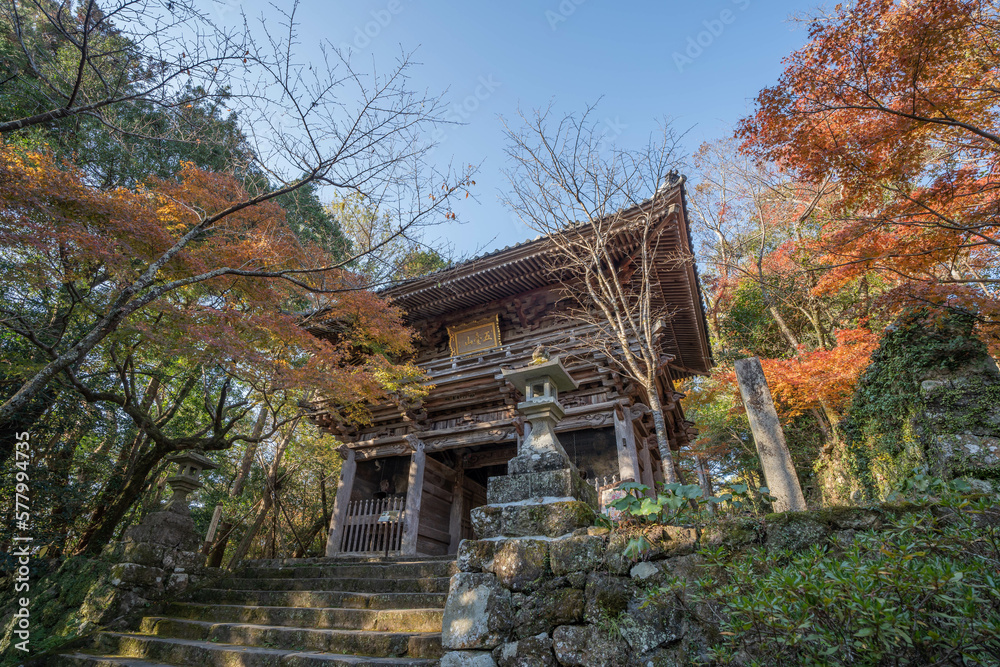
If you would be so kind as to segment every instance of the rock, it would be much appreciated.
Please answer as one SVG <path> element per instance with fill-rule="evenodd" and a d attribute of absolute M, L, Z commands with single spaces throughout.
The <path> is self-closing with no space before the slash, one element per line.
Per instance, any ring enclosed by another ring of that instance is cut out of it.
<path fill-rule="evenodd" d="M 443 618 L 442 646 L 446 649 L 492 649 L 509 638 L 512 625 L 513 611 L 510 592 L 501 586 L 495 574 L 459 573 L 452 576 Z"/>
<path fill-rule="evenodd" d="M 995 466 L 1000 460 L 1000 438 L 980 436 L 968 434 L 948 434 L 946 435 L 938 435 L 936 439 L 941 456 L 945 460 L 953 458 L 958 459 L 959 464 L 964 466 L 979 467 Z"/>
<path fill-rule="evenodd" d="M 660 598 L 648 604 L 645 600 L 633 599 L 628 604 L 626 620 L 621 625 L 621 634 L 636 655 L 641 655 L 669 641 L 674 641 L 680 637 L 681 631 L 682 616 L 671 600 Z"/>
<path fill-rule="evenodd" d="M 542 540 L 520 539 L 510 539 L 498 543 L 492 563 L 492 571 L 506 588 L 516 591 L 523 591 L 538 587 L 546 573 L 546 563 L 548 552 L 548 543 Z"/>
<path fill-rule="evenodd" d="M 112 585 L 136 589 L 144 589 L 162 594 L 163 586 L 164 571 L 159 568 L 140 565 L 133 563 L 121 563 L 112 567 L 109 575 Z"/>
<path fill-rule="evenodd" d="M 492 562 L 497 545 L 497 541 L 481 540 L 462 540 L 459 545 L 457 556 L 457 565 L 459 570 L 463 572 L 473 572 L 490 571 L 492 567 Z"/>
<path fill-rule="evenodd" d="M 189 510 L 182 504 L 170 505 L 163 510 L 151 513 L 139 524 L 131 527 L 125 531 L 124 538 L 134 542 L 144 542 L 184 551 L 197 551 L 201 545 L 202 540 L 197 531 Z"/>
<path fill-rule="evenodd" d="M 560 537 L 571 533 L 578 528 L 591 526 L 594 520 L 595 513 L 589 505 L 580 501 L 565 501 L 540 504 L 513 505 L 499 507 L 487 505 L 472 509 L 471 517 L 474 533 L 480 538 L 503 537 L 526 537 L 535 536 Z"/>
<path fill-rule="evenodd" d="M 688 581 L 693 581 L 703 576 L 702 568 L 699 566 L 704 562 L 702 557 L 696 554 L 667 559 L 660 564 L 663 569 L 663 574 L 669 576 Z"/>
<path fill-rule="evenodd" d="M 545 634 L 539 634 L 538 636 L 522 639 L 516 642 L 506 643 L 493 650 L 493 657 L 499 667 L 556 667 L 557 663 L 553 651 L 553 641 Z"/>
<path fill-rule="evenodd" d="M 186 590 L 190 582 L 190 576 L 186 573 L 176 573 L 169 575 L 166 585 L 166 591 L 168 594 L 175 595 L 182 593 Z"/>
<path fill-rule="evenodd" d="M 557 627 L 552 634 L 554 652 L 558 661 L 562 665 L 578 666 L 587 664 L 585 661 L 587 657 L 587 644 L 592 629 L 588 626 L 567 626 Z"/>
<path fill-rule="evenodd" d="M 698 532 L 693 528 L 674 526 L 663 526 L 662 529 L 665 535 L 656 540 L 650 540 L 654 545 L 653 551 L 650 555 L 650 559 L 655 560 L 668 557 L 692 554 L 698 541 Z"/>
<path fill-rule="evenodd" d="M 633 580 L 640 581 L 654 580 L 656 578 L 661 574 L 661 569 L 655 564 L 648 562 L 641 562 L 632 567 L 630 574 Z"/>
<path fill-rule="evenodd" d="M 816 520 L 807 512 L 784 512 L 786 513 L 768 515 L 766 529 L 766 545 L 769 550 L 785 550 L 800 551 L 822 543 L 827 533 L 827 528 Z"/>
<path fill-rule="evenodd" d="M 597 569 L 603 564 L 604 552 L 604 541 L 602 537 L 592 536 L 580 536 L 552 541 L 549 547 L 552 572 L 559 575 L 579 571 L 589 571 Z"/>
<path fill-rule="evenodd" d="M 636 592 L 636 587 L 628 577 L 620 577 L 598 572 L 589 573 L 585 591 L 585 619 L 591 623 L 599 623 L 609 617 L 615 618 L 627 609 Z"/>
<path fill-rule="evenodd" d="M 629 647 L 622 639 L 612 637 L 593 626 L 559 626 L 553 633 L 553 649 L 560 664 L 569 667 L 624 667 L 629 664 Z"/>
<path fill-rule="evenodd" d="M 514 620 L 515 635 L 519 638 L 525 638 L 549 632 L 557 626 L 582 622 L 584 614 L 585 598 L 583 590 L 567 588 L 537 592 L 527 598 L 520 604 Z"/>
<path fill-rule="evenodd" d="M 613 533 L 605 548 L 604 561 L 608 570 L 613 574 L 622 575 L 627 575 L 635 563 L 632 558 L 625 556 L 624 551 L 627 546 L 629 540 L 625 535 L 618 533 Z"/>
<path fill-rule="evenodd" d="M 444 654 L 440 661 L 440 667 L 496 667 L 496 663 L 491 652 L 469 651 L 457 651 Z"/>

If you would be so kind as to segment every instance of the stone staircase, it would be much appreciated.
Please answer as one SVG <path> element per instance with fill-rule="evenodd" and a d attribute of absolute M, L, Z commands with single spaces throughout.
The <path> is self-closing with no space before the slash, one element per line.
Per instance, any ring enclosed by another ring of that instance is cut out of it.
<path fill-rule="evenodd" d="M 190 601 L 170 604 L 161 616 L 143 617 L 138 633 L 101 632 L 91 650 L 59 656 L 57 665 L 69 667 L 156 667 L 179 666 L 244 667 L 377 667 L 388 666 L 413 667 L 437 665 L 441 652 L 442 618 L 450 577 L 456 570 L 453 558 L 418 558 L 384 559 L 319 559 L 251 562 L 211 588 L 199 590 Z"/>

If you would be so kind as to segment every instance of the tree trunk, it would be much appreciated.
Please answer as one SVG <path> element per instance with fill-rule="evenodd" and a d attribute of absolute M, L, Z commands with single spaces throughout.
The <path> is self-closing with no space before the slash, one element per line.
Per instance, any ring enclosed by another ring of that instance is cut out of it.
<path fill-rule="evenodd" d="M 255 457 L 259 442 L 254 441 L 248 443 L 242 459 L 240 469 L 234 481 L 229 494 L 231 498 L 236 498 L 241 495 L 245 482 L 249 475 Z M 252 434 L 252 438 L 256 439 L 260 437 L 266 422 L 267 414 L 266 407 L 262 405 L 257 417 Z"/>
<path fill-rule="evenodd" d="M 227 567 L 231 569 L 246 556 L 253 540 L 262 527 L 269 511 L 272 506 L 276 492 L 277 476 L 283 455 L 291 441 L 294 432 L 300 420 L 295 419 L 290 425 L 278 445 L 274 459 L 269 467 L 265 477 L 265 484 L 263 498 L 264 504 L 254 523 L 243 536 Z"/>
<path fill-rule="evenodd" d="M 111 540 L 120 521 L 140 497 L 145 486 L 145 481 L 151 471 L 170 451 L 156 447 L 142 455 L 133 467 L 131 476 L 121 486 L 122 478 L 109 481 L 94 502 L 95 509 L 75 546 L 74 555 L 97 554 Z"/>
<path fill-rule="evenodd" d="M 658 447 L 660 453 L 664 479 L 666 483 L 677 483 L 679 479 L 674 463 L 672 452 L 670 446 L 666 423 L 654 381 L 651 386 L 646 386 L 650 407 L 653 417 Z"/>
<path fill-rule="evenodd" d="M 710 472 L 705 459 L 701 454 L 696 454 L 696 467 L 699 483 L 702 489 L 704 498 L 706 499 L 714 495 L 714 491 Z M 712 503 L 708 503 L 709 511 L 714 515 L 717 507 Z"/>
<path fill-rule="evenodd" d="M 330 521 L 330 515 L 324 511 L 323 515 L 318 518 L 310 527 L 301 545 L 297 547 L 293 554 L 293 558 L 300 558 L 305 556 L 310 545 L 315 541 L 317 536 Z"/>
<path fill-rule="evenodd" d="M 244 485 L 249 476 L 259 443 L 260 442 L 248 442 L 242 458 L 240 468 L 228 494 L 230 498 L 237 498 L 242 494 Z M 212 545 L 206 547 L 210 550 L 208 562 L 209 567 L 218 567 L 221 563 L 234 525 L 232 521 L 221 519 L 216 534 L 217 538 Z M 256 439 L 260 437 L 266 422 L 267 413 L 265 405 L 261 405 L 252 433 L 252 438 Z"/>

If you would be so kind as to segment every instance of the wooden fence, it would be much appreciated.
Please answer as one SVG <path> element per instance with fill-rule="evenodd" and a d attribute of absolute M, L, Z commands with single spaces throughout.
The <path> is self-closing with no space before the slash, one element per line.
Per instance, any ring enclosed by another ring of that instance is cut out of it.
<path fill-rule="evenodd" d="M 596 478 L 590 481 L 591 484 L 597 492 L 600 509 L 602 513 L 610 515 L 614 518 L 618 518 L 619 512 L 610 508 L 610 503 L 620 498 L 624 497 L 625 493 L 618 488 L 621 482 L 616 474 L 611 477 Z"/>
<path fill-rule="evenodd" d="M 397 496 L 387 498 L 352 501 L 348 507 L 339 553 L 392 554 L 400 552 L 405 514 L 405 497 Z"/>

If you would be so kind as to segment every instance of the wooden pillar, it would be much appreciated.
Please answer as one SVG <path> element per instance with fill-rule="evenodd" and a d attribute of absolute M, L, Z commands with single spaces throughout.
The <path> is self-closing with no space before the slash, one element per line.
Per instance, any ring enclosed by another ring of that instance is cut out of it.
<path fill-rule="evenodd" d="M 793 464 L 763 371 L 760 361 L 756 356 L 735 361 L 735 370 L 742 399 L 746 410 L 767 485 L 771 494 L 775 496 L 774 509 L 778 512 L 807 510 L 806 505 Z"/>
<path fill-rule="evenodd" d="M 646 442 L 643 442 L 643 445 L 639 452 L 640 461 L 642 465 L 639 482 L 645 485 L 651 489 L 655 488 L 655 480 L 653 467 L 649 449 Z"/>
<path fill-rule="evenodd" d="M 338 452 L 344 460 L 341 467 L 341 472 L 333 507 L 326 549 L 326 556 L 331 557 L 340 552 L 340 545 L 344 530 L 344 526 L 354 484 L 357 467 L 356 459 L 354 450 L 344 445 L 339 448 Z"/>
<path fill-rule="evenodd" d="M 464 478 L 463 455 L 459 454 L 457 457 L 456 472 L 456 477 L 453 484 L 453 499 L 451 509 L 449 530 L 451 538 L 448 551 L 449 554 L 457 554 L 459 544 L 462 538 L 462 521 L 464 510 L 465 497 L 464 496 Z"/>
<path fill-rule="evenodd" d="M 638 456 L 634 434 L 634 428 L 628 412 L 619 416 L 621 408 L 617 407 L 614 411 L 615 436 L 618 455 L 620 477 L 621 481 L 640 481 L 640 472 Z"/>
<path fill-rule="evenodd" d="M 650 473 L 654 482 L 659 483 L 664 483 L 664 476 L 662 460 L 660 464 L 653 463 L 651 466 Z M 646 445 L 647 449 L 650 453 L 650 460 L 653 461 L 652 456 L 653 449 L 659 454 L 659 446 L 656 435 L 652 434 L 647 438 Z M 668 438 L 668 443 L 672 445 L 672 443 Z"/>
<path fill-rule="evenodd" d="M 404 555 L 415 555 L 417 551 L 417 544 L 419 529 L 419 519 L 423 487 L 426 458 L 423 441 L 411 436 L 408 440 L 413 450 L 409 472 L 401 550 Z"/>
<path fill-rule="evenodd" d="M 203 546 L 202 552 L 204 555 L 208 555 L 210 551 L 212 543 L 214 542 L 217 530 L 223 509 L 221 504 L 217 504 L 214 510 L 209 526 Z"/>

